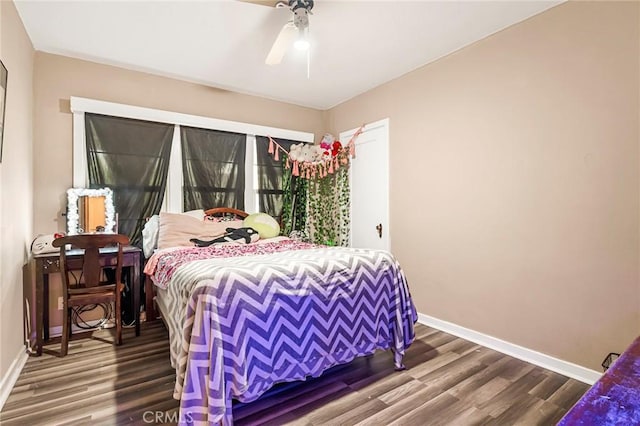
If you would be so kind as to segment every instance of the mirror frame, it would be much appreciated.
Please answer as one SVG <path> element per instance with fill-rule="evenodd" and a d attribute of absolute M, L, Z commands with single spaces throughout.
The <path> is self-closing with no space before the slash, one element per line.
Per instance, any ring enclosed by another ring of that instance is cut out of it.
<path fill-rule="evenodd" d="M 115 220 L 115 210 L 113 202 L 113 191 L 109 188 L 96 189 L 76 188 L 71 188 L 67 190 L 67 225 L 68 235 L 75 235 L 79 234 L 78 230 L 79 222 L 79 216 L 78 199 L 83 196 L 96 197 L 104 196 L 105 208 L 105 229 L 104 233 L 113 233 L 116 225 Z"/>

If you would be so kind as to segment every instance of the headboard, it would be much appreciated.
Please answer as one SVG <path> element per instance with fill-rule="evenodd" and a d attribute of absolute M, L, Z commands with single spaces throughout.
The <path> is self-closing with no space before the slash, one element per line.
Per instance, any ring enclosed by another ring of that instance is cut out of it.
<path fill-rule="evenodd" d="M 242 219 L 246 218 L 249 214 L 248 213 L 238 209 L 223 207 L 214 208 L 206 210 L 204 215 L 214 217 L 225 217 L 232 216 L 236 218 Z"/>

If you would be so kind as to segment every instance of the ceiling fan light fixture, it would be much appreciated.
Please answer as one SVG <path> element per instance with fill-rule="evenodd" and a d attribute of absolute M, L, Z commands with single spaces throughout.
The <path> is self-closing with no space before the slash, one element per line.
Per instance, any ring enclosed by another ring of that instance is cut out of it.
<path fill-rule="evenodd" d="M 303 51 L 307 51 L 310 47 L 310 43 L 303 29 L 301 29 L 300 28 L 298 37 L 294 43 L 294 48 L 295 46 L 296 50 Z"/>
<path fill-rule="evenodd" d="M 304 39 L 299 39 L 295 41 L 294 46 L 297 50 L 302 51 L 306 51 L 310 48 L 310 44 L 308 40 Z"/>
<path fill-rule="evenodd" d="M 307 52 L 307 59 L 309 54 L 310 42 L 308 37 L 309 19 L 309 15 L 314 4 L 314 0 L 288 0 L 287 7 L 291 10 L 292 14 L 291 20 L 286 23 L 278 35 L 269 52 L 264 62 L 268 65 L 276 65 L 280 63 L 286 52 L 293 44 L 295 49 L 300 51 Z M 284 0 L 277 2 L 276 7 L 283 7 Z M 252 1 L 250 0 L 240 0 L 243 1 Z"/>

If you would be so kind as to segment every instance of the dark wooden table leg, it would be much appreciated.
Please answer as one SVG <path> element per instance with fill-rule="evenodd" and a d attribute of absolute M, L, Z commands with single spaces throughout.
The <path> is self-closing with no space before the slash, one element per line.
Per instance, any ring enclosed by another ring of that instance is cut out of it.
<path fill-rule="evenodd" d="M 49 332 L 49 324 L 50 316 L 49 307 L 49 274 L 43 274 L 43 303 L 42 307 L 43 315 L 43 330 L 44 342 L 48 341 L 50 337 Z"/>
<path fill-rule="evenodd" d="M 139 252 L 138 251 L 133 267 L 133 294 L 135 326 L 135 332 L 136 336 L 140 336 L 140 303 L 141 281 L 141 261 Z"/>
<path fill-rule="evenodd" d="M 31 307 L 34 311 L 36 320 L 34 325 L 36 333 L 35 340 L 35 355 L 38 356 L 42 355 L 43 343 L 43 337 L 44 333 L 43 329 L 44 319 L 44 281 L 46 276 L 43 272 L 42 260 L 38 259 L 36 262 L 36 274 L 35 281 L 36 285 L 35 294 L 35 305 Z"/>

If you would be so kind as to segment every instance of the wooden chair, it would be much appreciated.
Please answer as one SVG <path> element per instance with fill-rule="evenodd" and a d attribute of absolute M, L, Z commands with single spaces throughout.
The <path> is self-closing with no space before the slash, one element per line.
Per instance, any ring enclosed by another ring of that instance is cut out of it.
<path fill-rule="evenodd" d="M 61 345 L 61 356 L 66 356 L 68 349 L 68 342 L 71 335 L 71 311 L 72 307 L 103 303 L 114 303 L 115 310 L 116 334 L 114 344 L 120 345 L 122 341 L 121 334 L 122 329 L 121 320 L 121 294 L 124 288 L 122 281 L 122 256 L 123 246 L 129 244 L 129 239 L 126 235 L 116 234 L 83 234 L 62 237 L 54 240 L 52 246 L 60 248 L 60 268 L 63 286 L 63 325 Z M 101 265 L 99 249 L 114 245 L 119 246 L 115 264 Z M 103 271 L 105 267 L 115 268 L 115 283 L 110 284 L 103 281 Z M 78 258 L 74 255 L 73 259 L 67 259 L 65 247 L 69 243 L 73 248 L 84 249 L 84 253 Z"/>

